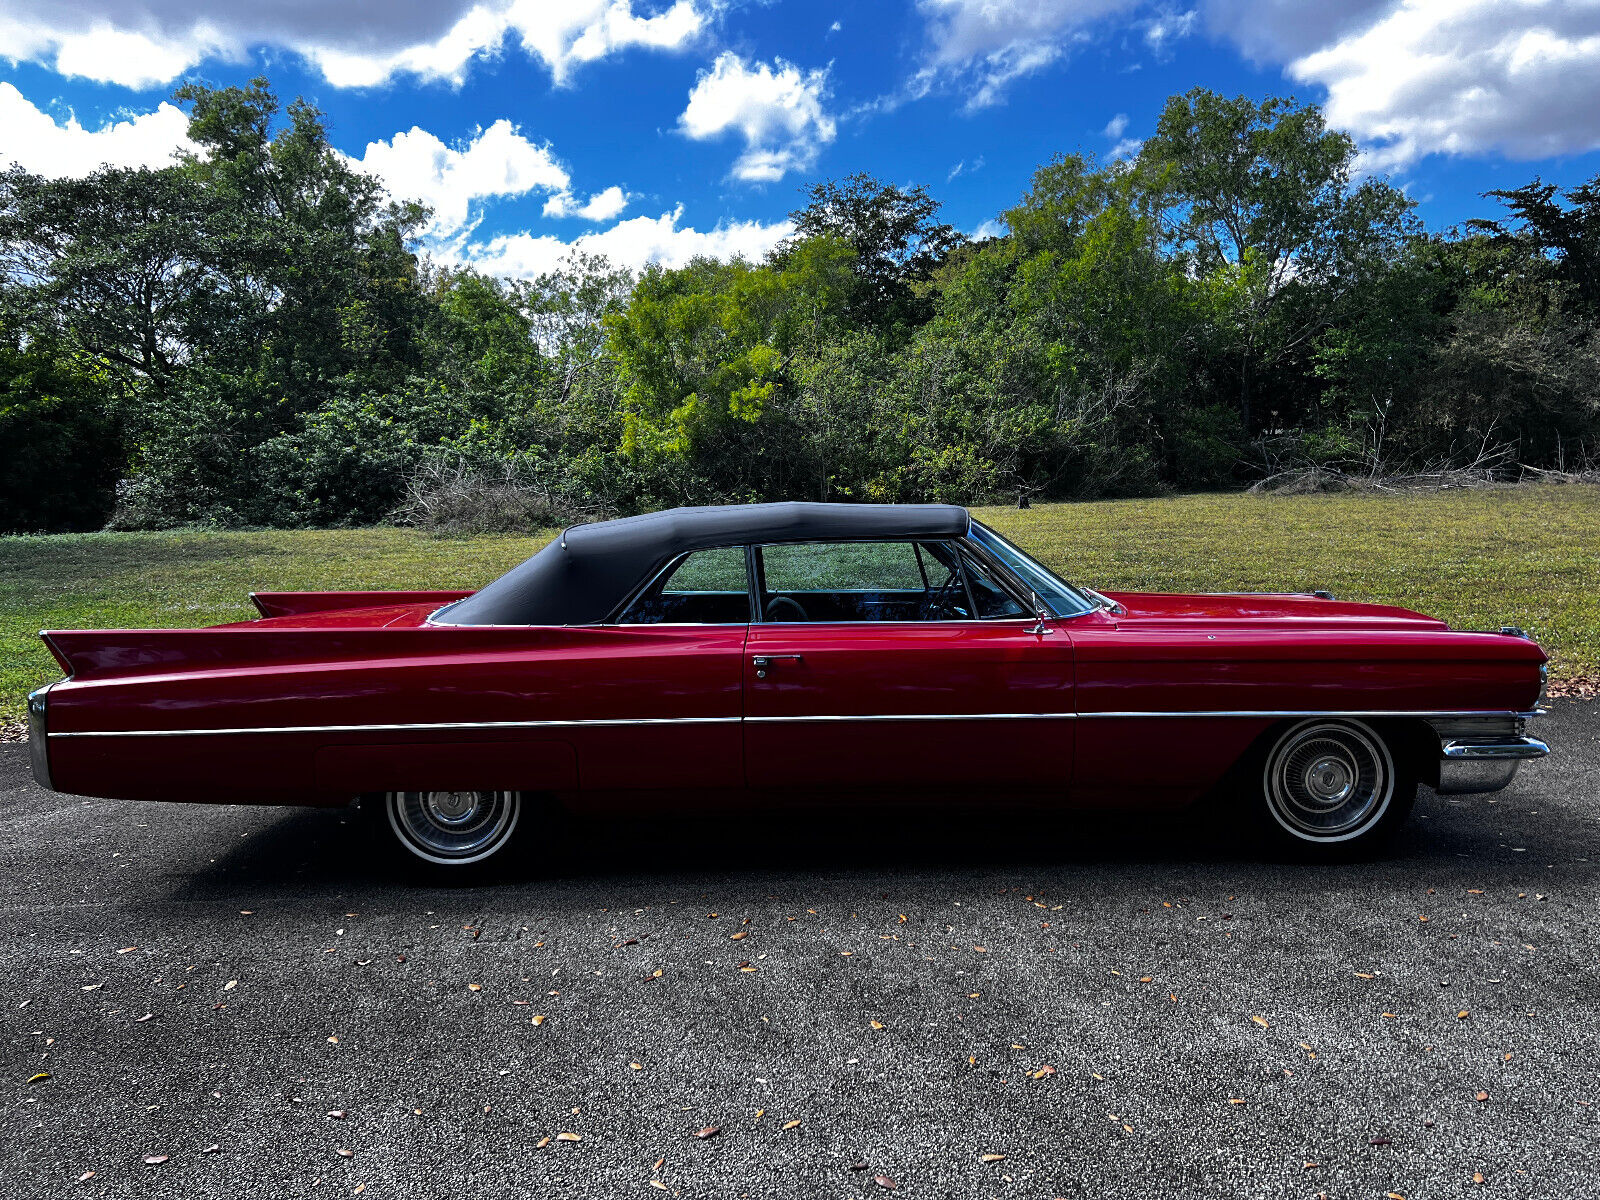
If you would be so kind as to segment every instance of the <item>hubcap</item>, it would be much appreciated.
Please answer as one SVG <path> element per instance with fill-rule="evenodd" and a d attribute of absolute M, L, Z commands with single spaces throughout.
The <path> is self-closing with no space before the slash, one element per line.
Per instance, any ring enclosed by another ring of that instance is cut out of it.
<path fill-rule="evenodd" d="M 1343 757 L 1326 756 L 1317 759 L 1307 768 L 1304 779 L 1304 785 L 1307 795 L 1313 802 L 1331 807 L 1343 802 L 1355 786 L 1357 774 L 1351 762 Z"/>
<path fill-rule="evenodd" d="M 1394 789 L 1394 769 L 1388 750 L 1378 736 L 1360 722 L 1308 721 L 1284 734 L 1268 758 L 1264 781 L 1269 810 L 1281 826 L 1295 836 L 1308 841 L 1331 842 L 1355 838 L 1378 822 L 1387 808 Z"/>
<path fill-rule="evenodd" d="M 480 806 L 480 797 L 487 794 L 472 792 L 453 792 L 425 792 L 428 811 L 432 819 L 442 825 L 453 827 L 468 823 L 474 818 Z"/>
<path fill-rule="evenodd" d="M 436 791 L 428 792 L 391 792 L 385 796 L 385 805 L 392 830 L 406 849 L 425 861 L 450 865 L 463 865 L 480 861 L 501 848 L 512 836 L 520 816 L 521 798 L 520 793 L 486 791 Z"/>

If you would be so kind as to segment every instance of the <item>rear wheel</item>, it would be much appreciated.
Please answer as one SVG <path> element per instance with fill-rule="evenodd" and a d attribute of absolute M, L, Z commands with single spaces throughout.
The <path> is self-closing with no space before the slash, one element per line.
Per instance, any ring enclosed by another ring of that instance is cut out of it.
<path fill-rule="evenodd" d="M 439 878 L 476 878 L 502 863 L 523 822 L 524 794 L 512 791 L 423 791 L 382 793 L 380 798 L 382 819 L 405 862 L 427 874 Z"/>
<path fill-rule="evenodd" d="M 1267 750 L 1261 776 L 1260 798 L 1267 835 L 1281 847 L 1316 856 L 1331 857 L 1360 852 L 1382 841 L 1405 821 L 1415 799 L 1416 782 L 1403 758 L 1399 763 L 1382 736 L 1368 724 L 1358 720 L 1318 718 L 1299 723 L 1285 730 Z"/>

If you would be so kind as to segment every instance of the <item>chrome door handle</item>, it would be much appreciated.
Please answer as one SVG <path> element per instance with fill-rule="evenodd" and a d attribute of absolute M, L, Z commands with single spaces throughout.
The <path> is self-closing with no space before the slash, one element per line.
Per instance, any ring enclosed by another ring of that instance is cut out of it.
<path fill-rule="evenodd" d="M 799 654 L 754 655 L 753 664 L 756 668 L 756 675 L 758 679 L 766 678 L 767 669 L 780 660 L 788 660 L 798 663 L 803 662 L 803 656 Z"/>

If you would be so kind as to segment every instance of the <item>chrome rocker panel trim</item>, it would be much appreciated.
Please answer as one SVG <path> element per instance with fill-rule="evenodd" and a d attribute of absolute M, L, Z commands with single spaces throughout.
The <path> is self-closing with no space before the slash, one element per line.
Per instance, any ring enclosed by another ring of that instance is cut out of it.
<path fill-rule="evenodd" d="M 1191 710 L 1187 711 L 1135 711 L 999 713 L 826 714 L 783 716 L 731 716 L 565 719 L 543 720 L 239 727 L 135 730 L 48 731 L 48 738 L 217 736 L 222 735 L 349 733 L 608 727 L 749 723 L 818 722 L 1157 719 L 1241 719 L 1274 720 L 1318 717 L 1363 719 L 1402 718 L 1430 720 L 1454 718 L 1495 718 L 1509 721 L 1524 719 L 1536 714 L 1499 710 Z M 1535 757 L 1548 752 L 1547 748 L 1522 756 Z"/>

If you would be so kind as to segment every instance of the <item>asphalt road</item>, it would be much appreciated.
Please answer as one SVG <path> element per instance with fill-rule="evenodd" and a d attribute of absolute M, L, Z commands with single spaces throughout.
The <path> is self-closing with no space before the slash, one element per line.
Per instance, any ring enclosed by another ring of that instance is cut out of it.
<path fill-rule="evenodd" d="M 414 890 L 386 874 L 348 813 L 88 801 L 41 792 L 28 780 L 25 747 L 0 746 L 0 1196 L 57 1196 L 804 1197 L 888 1196 L 951 1197 L 1600 1197 L 1600 701 L 1563 701 L 1541 727 L 1556 752 L 1496 797 L 1421 798 L 1411 824 L 1383 860 L 1322 868 L 1261 862 L 1194 827 L 1026 827 L 971 817 L 920 823 L 893 813 L 577 827 L 557 868 L 483 890 Z"/>

